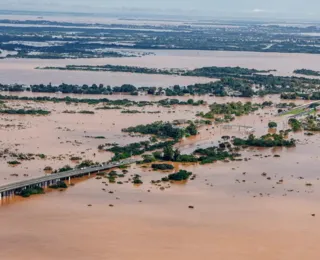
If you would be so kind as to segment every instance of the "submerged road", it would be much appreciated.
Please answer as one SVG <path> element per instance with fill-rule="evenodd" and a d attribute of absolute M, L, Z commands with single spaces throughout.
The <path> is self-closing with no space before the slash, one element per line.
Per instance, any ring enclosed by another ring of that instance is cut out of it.
<path fill-rule="evenodd" d="M 73 177 L 78 177 L 91 174 L 96 173 L 121 166 L 131 164 L 139 161 L 135 159 L 128 159 L 119 162 L 107 163 L 103 163 L 97 166 L 78 169 L 68 171 L 39 177 L 23 181 L 21 181 L 0 186 L 0 201 L 2 197 L 11 196 L 15 194 L 15 192 L 30 187 L 38 186 L 41 187 L 46 187 L 55 183 L 62 180 L 69 180 Z"/>

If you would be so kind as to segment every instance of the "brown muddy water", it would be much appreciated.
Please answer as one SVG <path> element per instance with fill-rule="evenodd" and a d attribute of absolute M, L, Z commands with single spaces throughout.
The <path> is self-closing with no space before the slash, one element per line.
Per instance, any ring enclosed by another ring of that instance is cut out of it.
<path fill-rule="evenodd" d="M 191 69 L 208 66 L 238 66 L 246 68 L 253 68 L 262 70 L 275 69 L 278 71 L 271 73 L 281 76 L 292 76 L 295 69 L 305 68 L 315 70 L 319 70 L 320 55 L 298 54 L 267 53 L 208 51 L 161 50 L 157 50 L 153 52 L 157 55 L 139 57 L 121 58 L 81 59 L 50 60 L 28 59 L 6 59 L 0 60 L 0 82 L 4 84 L 11 84 L 15 83 L 28 84 L 50 83 L 55 84 L 67 83 L 72 84 L 102 84 L 114 86 L 125 84 L 132 84 L 138 86 L 146 86 L 167 87 L 175 85 L 186 85 L 198 83 L 205 83 L 216 80 L 202 77 L 188 77 L 165 75 L 156 75 L 129 73 L 113 72 L 66 71 L 52 70 L 36 70 L 35 67 L 77 65 L 103 65 L 107 64 L 133 66 L 156 68 L 170 68 Z"/>
<path fill-rule="evenodd" d="M 320 255 L 318 244 L 320 237 L 319 177 L 320 153 L 320 135 L 307 137 L 299 133 L 290 135 L 299 140 L 297 147 L 288 149 L 249 149 L 243 152 L 243 158 L 251 158 L 246 162 L 215 163 L 203 166 L 191 164 L 175 164 L 175 170 L 186 169 L 196 174 L 196 179 L 183 184 L 162 184 L 163 189 L 149 182 L 162 178 L 166 173 L 152 171 L 148 168 L 132 165 L 122 184 L 105 184 L 106 179 L 87 178 L 72 181 L 76 184 L 64 191 L 50 191 L 45 194 L 27 199 L 16 198 L 2 201 L 0 209 L 0 259 L 18 260 L 23 259 L 98 259 L 134 259 L 178 259 L 273 260 L 284 260 L 317 259 Z M 0 184 L 45 174 L 42 169 L 46 166 L 59 167 L 70 163 L 71 154 L 98 161 L 108 160 L 112 155 L 108 153 L 97 153 L 97 145 L 107 142 L 116 142 L 122 145 L 147 138 L 130 137 L 120 132 L 122 128 L 139 124 L 151 123 L 157 120 L 195 119 L 197 111 L 208 111 L 208 106 L 178 106 L 170 108 L 155 107 L 137 108 L 148 111 L 161 111 L 161 114 L 122 114 L 117 110 L 95 110 L 95 106 L 83 104 L 44 103 L 9 101 L 6 105 L 17 108 L 27 106 L 53 111 L 49 116 L 30 116 L 2 115 L 0 119 L 1 129 L 1 139 L 0 148 L 23 153 L 45 153 L 49 158 L 23 161 L 21 165 L 13 168 L 8 166 L 5 159 L 1 158 Z M 246 136 L 248 134 L 236 128 L 225 130 L 217 126 L 201 127 L 199 136 L 183 140 L 178 146 L 185 154 L 197 148 L 215 145 L 222 135 Z M 238 118 L 232 123 L 255 127 L 256 135 L 266 134 L 269 120 L 277 121 L 280 129 L 287 127 L 285 118 L 274 117 L 274 109 L 259 110 L 255 114 Z M 94 110 L 95 115 L 63 114 L 63 110 Z M 134 187 L 129 180 L 132 174 L 140 174 L 144 184 Z M 208 103 L 233 101 L 242 99 L 206 97 Z M 106 136 L 105 140 L 90 139 L 84 136 Z M 130 97 L 146 101 L 148 97 Z M 19 177 L 9 176 L 16 172 Z M 52 158 L 61 155 L 61 160 Z M 276 159 L 275 154 L 281 155 Z"/>
<path fill-rule="evenodd" d="M 22 59 L 6 59 L 4 60 L 0 60 L 0 82 L 3 84 L 12 84 L 16 83 L 23 84 L 49 84 L 47 83 L 58 84 L 64 83 L 73 84 L 105 84 L 103 85 L 117 86 L 125 84 L 132 84 L 136 86 L 144 86 L 167 87 L 175 85 L 186 85 L 198 83 L 206 83 L 216 80 L 200 77 L 189 77 L 165 75 L 152 75 L 144 74 L 124 73 L 102 72 L 76 71 L 41 70 L 34 69 L 39 66 L 62 66 L 66 64 L 74 64 L 80 62 L 80 60 L 68 60 L 63 61 L 55 60 L 50 62 L 45 60 L 39 60 L 35 59 L 30 60 Z M 83 64 L 94 62 L 90 60 L 86 61 L 82 59 Z M 109 60 L 104 59 L 104 62 L 109 63 Z"/>

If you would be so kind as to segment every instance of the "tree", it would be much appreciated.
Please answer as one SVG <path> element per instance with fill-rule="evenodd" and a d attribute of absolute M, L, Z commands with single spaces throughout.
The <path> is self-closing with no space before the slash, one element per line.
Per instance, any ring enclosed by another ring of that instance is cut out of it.
<path fill-rule="evenodd" d="M 174 161 L 178 161 L 179 158 L 181 154 L 182 153 L 178 150 L 180 149 L 176 149 L 174 152 L 174 153 L 173 157 Z"/>
<path fill-rule="evenodd" d="M 194 123 L 191 123 L 186 129 L 187 132 L 191 135 L 197 135 L 198 132 L 196 127 Z"/>
<path fill-rule="evenodd" d="M 302 123 L 298 120 L 294 118 L 290 118 L 288 122 L 294 132 L 298 131 L 302 129 Z"/>
<path fill-rule="evenodd" d="M 149 154 L 144 154 L 146 155 L 142 155 L 143 161 L 145 163 L 150 163 L 156 161 L 156 160 L 154 156 L 155 155 Z"/>
<path fill-rule="evenodd" d="M 163 154 L 163 159 L 168 161 L 172 161 L 174 158 L 174 151 L 172 146 L 166 146 L 163 151 L 164 155 Z"/>
<path fill-rule="evenodd" d="M 275 122 L 269 122 L 268 125 L 269 128 L 277 128 L 277 123 Z"/>
<path fill-rule="evenodd" d="M 154 158 L 160 160 L 158 159 L 162 159 L 162 152 L 158 151 L 154 152 L 153 153 Z"/>
<path fill-rule="evenodd" d="M 190 99 L 186 102 L 190 105 L 193 105 L 194 103 L 193 99 Z"/>

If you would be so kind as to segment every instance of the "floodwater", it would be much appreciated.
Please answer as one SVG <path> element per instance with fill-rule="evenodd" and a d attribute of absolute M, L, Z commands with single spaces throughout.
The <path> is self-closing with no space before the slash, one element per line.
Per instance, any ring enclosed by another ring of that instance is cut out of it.
<path fill-rule="evenodd" d="M 57 60 L 53 61 L 32 59 L 5 59 L 0 61 L 0 82 L 3 84 L 13 84 L 17 83 L 22 84 L 50 84 L 48 83 L 57 84 L 65 83 L 72 84 L 77 84 L 81 85 L 86 84 L 99 84 L 101 83 L 105 85 L 118 86 L 125 84 L 132 84 L 136 86 L 144 86 L 167 87 L 175 85 L 186 85 L 198 83 L 206 83 L 216 80 L 200 77 L 188 77 L 165 75 L 152 75 L 144 74 L 124 73 L 102 72 L 76 71 L 64 71 L 42 70 L 35 70 L 36 67 L 52 66 L 78 63 L 81 60 Z M 93 62 L 89 60 L 87 61 L 82 59 L 82 63 Z M 110 60 L 103 59 L 106 65 Z"/>
<path fill-rule="evenodd" d="M 155 68 L 170 68 L 191 69 L 208 66 L 238 66 L 246 68 L 253 68 L 263 70 L 275 69 L 274 75 L 285 76 L 292 76 L 294 70 L 304 68 L 319 71 L 320 55 L 271 53 L 208 51 L 165 50 L 156 50 L 152 51 L 157 55 L 139 57 L 119 58 L 81 59 L 50 60 L 28 59 L 6 59 L 0 60 L 0 79 L 1 83 L 14 84 L 12 83 L 30 84 L 49 83 L 58 84 L 62 83 L 77 84 L 97 84 L 102 83 L 106 85 L 116 86 L 124 84 L 132 84 L 138 86 L 149 86 L 166 87 L 178 84 L 183 85 L 211 82 L 216 80 L 202 77 L 188 77 L 165 75 L 155 75 L 115 72 L 64 71 L 52 70 L 36 70 L 35 67 L 78 65 L 106 65 L 104 64 L 135 66 Z"/>
<path fill-rule="evenodd" d="M 270 149 L 250 149 L 243 152 L 243 157 L 252 159 L 248 161 L 210 164 L 203 166 L 191 164 L 175 165 L 175 170 L 186 169 L 197 175 L 196 179 L 185 184 L 163 184 L 164 189 L 151 184 L 151 180 L 158 180 L 166 174 L 132 165 L 122 184 L 104 184 L 104 179 L 88 178 L 72 181 L 76 184 L 65 191 L 50 191 L 46 194 L 26 199 L 18 198 L 3 200 L 0 210 L 1 233 L 0 259 L 18 260 L 28 258 L 49 260 L 54 259 L 140 259 L 193 259 L 197 257 L 204 259 L 248 260 L 252 259 L 271 260 L 284 260 L 317 259 L 320 255 L 318 248 L 320 233 L 318 201 L 320 197 L 318 168 L 320 135 L 306 137 L 301 132 L 293 137 L 300 140 L 296 148 Z M 124 144 L 147 138 L 134 138 L 121 133 L 121 129 L 133 125 L 150 123 L 156 120 L 193 119 L 198 111 L 208 111 L 208 106 L 177 106 L 172 108 L 152 107 L 141 108 L 146 111 L 161 111 L 161 114 L 122 114 L 118 111 L 95 110 L 99 105 L 27 102 L 9 101 L 6 105 L 12 107 L 31 107 L 51 110 L 53 114 L 43 117 L 6 115 L 1 117 L 1 124 L 16 125 L 15 127 L 1 127 L 1 150 L 6 148 L 24 153 L 45 153 L 49 158 L 22 162 L 21 166 L 9 167 L 1 157 L 1 184 L 42 175 L 44 166 L 59 167 L 70 163 L 69 156 L 74 155 L 98 161 L 109 160 L 111 153 L 98 153 L 97 146 L 106 142 Z M 219 127 L 206 126 L 201 128 L 199 136 L 184 140 L 178 145 L 183 153 L 188 153 L 199 147 L 215 146 L 222 135 L 247 136 L 237 128 L 226 130 Z M 287 127 L 285 119 L 272 116 L 274 109 L 259 110 L 253 115 L 237 118 L 232 124 L 242 124 L 254 127 L 257 135 L 266 134 L 268 120 L 276 120 L 280 129 Z M 94 110 L 95 115 L 65 114 L 63 110 Z M 133 186 L 129 180 L 132 174 L 140 174 L 144 183 L 140 186 Z M 233 101 L 242 99 L 207 97 L 208 103 Z M 105 140 L 86 138 L 86 136 L 106 136 Z M 261 176 L 263 172 L 267 173 L 267 177 Z M 52 158 L 61 156 L 61 160 Z M 148 97 L 131 97 L 140 99 Z M 18 177 L 9 175 L 17 173 Z"/>
<path fill-rule="evenodd" d="M 151 259 L 193 259 L 197 257 L 202 259 L 249 260 L 285 260 L 318 259 L 320 255 L 318 244 L 320 237 L 320 227 L 319 223 L 320 209 L 318 203 L 320 196 L 319 181 L 319 153 L 320 135 L 305 137 L 301 132 L 293 136 L 300 140 L 296 148 L 270 149 L 250 149 L 242 153 L 243 157 L 252 158 L 247 162 L 218 163 L 202 166 L 189 164 L 183 165 L 174 164 L 175 169 L 186 169 L 196 174 L 196 179 L 185 184 L 163 184 L 163 191 L 157 186 L 150 184 L 150 180 L 158 180 L 166 174 L 135 166 L 130 166 L 128 175 L 123 180 L 123 185 L 115 184 L 104 185 L 105 179 L 100 180 L 93 178 L 75 181 L 75 185 L 63 192 L 54 191 L 27 199 L 16 198 L 10 201 L 4 201 L 0 209 L 1 234 L 0 259 L 18 260 L 31 258 L 36 259 L 93 259 L 97 260 L 116 259 L 144 260 Z M 59 113 L 65 109 L 88 109 L 86 105 L 76 108 L 72 105 L 52 104 L 44 104 L 49 108 L 57 111 L 47 117 L 24 118 L 35 126 L 27 132 L 20 130 L 6 135 L 3 141 L 12 135 L 20 139 L 29 135 L 39 136 L 37 141 L 27 141 L 26 146 L 32 151 L 36 145 L 42 145 L 39 151 L 50 146 L 50 153 L 59 153 L 59 145 L 50 142 L 58 136 L 65 138 L 82 140 L 83 130 L 87 130 L 89 134 L 105 134 L 111 142 L 117 139 L 120 143 L 132 142 L 134 138 L 115 137 L 122 127 L 132 125 L 134 116 L 134 124 L 156 121 L 155 115 L 121 115 L 117 112 L 104 111 L 94 115 L 67 115 Z M 184 152 L 197 147 L 205 147 L 217 142 L 221 135 L 230 135 L 245 136 L 236 129 L 224 131 L 219 128 L 203 127 L 198 137 L 182 141 L 179 145 Z M 282 129 L 282 119 L 272 117 L 273 109 L 269 109 L 239 118 L 233 124 L 244 124 L 254 126 L 258 135 L 268 132 L 266 126 L 269 119 L 275 119 Z M 168 120 L 176 118 L 194 118 L 194 111 L 205 110 L 205 107 L 175 107 L 176 113 L 168 113 L 162 108 L 161 118 Z M 132 174 L 140 174 L 144 183 L 139 187 L 127 182 Z M 76 130 L 62 134 L 52 128 L 63 124 Z M 75 149 L 79 151 L 89 144 L 85 144 Z M 278 153 L 280 158 L 272 157 Z M 268 176 L 261 176 L 264 171 Z M 117 123 L 111 130 L 113 122 Z M 306 182 L 313 185 L 307 187 Z M 19 120 L 16 116 L 11 117 Z"/>
<path fill-rule="evenodd" d="M 300 54 L 296 53 L 292 54 L 282 53 L 267 53 L 255 52 L 209 51 L 185 50 L 152 50 L 157 56 L 145 56 L 140 59 L 135 60 L 131 60 L 127 58 L 121 59 L 113 59 L 111 64 L 136 66 L 158 68 L 182 68 L 191 69 L 209 66 L 227 66 L 236 67 L 236 66 L 253 69 L 266 70 L 277 70 L 276 72 L 272 72 L 272 74 L 282 76 L 292 76 L 294 70 L 300 68 L 304 68 L 316 70 L 320 70 L 319 63 L 320 59 L 320 55 L 316 54 Z M 103 64 L 102 60 L 99 64 Z"/>
<path fill-rule="evenodd" d="M 117 143 L 121 145 L 148 139 L 146 137 L 131 137 L 120 130 L 134 125 L 151 123 L 158 120 L 171 121 L 178 119 L 195 120 L 198 112 L 209 112 L 209 105 L 215 102 L 219 103 L 243 101 L 242 102 L 250 101 L 254 103 L 260 103 L 271 100 L 276 103 L 281 102 L 278 96 L 251 99 L 223 97 L 194 97 L 195 100 L 204 99 L 208 105 L 196 106 L 173 106 L 169 108 L 155 106 L 148 106 L 143 108 L 131 107 L 125 109 L 136 110 L 147 113 L 133 114 L 124 114 L 119 110 L 97 110 L 96 108 L 103 107 L 103 102 L 97 105 L 56 103 L 50 102 L 16 101 L 8 101 L 4 104 L 10 108 L 41 109 L 51 111 L 51 115 L 45 116 L 17 115 L 2 115 L 0 119 L 0 131 L 1 135 L 0 146 L 1 151 L 9 150 L 0 159 L 1 165 L 0 184 L 9 183 L 19 180 L 45 175 L 44 168 L 48 166 L 57 169 L 68 164 L 73 166 L 77 163 L 70 160 L 74 156 L 101 162 L 108 161 L 113 154 L 105 152 L 98 152 L 97 148 L 100 144 L 109 143 Z M 238 118 L 231 124 L 250 126 L 254 128 L 257 135 L 263 135 L 267 130 L 268 120 L 277 121 L 280 128 L 288 128 L 286 120 L 282 117 L 274 117 L 275 109 L 258 111 L 253 115 Z M 214 129 L 203 127 L 199 137 L 186 139 L 179 146 L 185 153 L 190 153 L 199 146 L 209 146 L 213 144 L 217 145 L 217 140 L 228 131 L 218 127 Z M 79 98 L 106 97 L 111 100 L 124 99 L 139 101 L 157 101 L 165 97 L 118 95 L 105 96 L 101 95 L 74 95 L 70 96 Z M 7 162 L 16 160 L 9 153 L 38 154 L 45 154 L 48 158 L 42 159 L 37 157 L 33 160 L 24 160 L 20 165 L 13 167 L 8 165 Z M 45 94 L 25 92 L 26 93 L 10 93 L 11 95 L 36 97 L 45 95 L 46 96 L 62 98 L 69 95 L 61 94 Z M 235 128 L 231 131 L 230 135 L 234 134 L 244 136 L 248 134 Z M 83 110 L 91 111 L 95 114 L 63 113 L 67 111 L 78 112 Z M 178 99 L 186 101 L 189 97 L 179 97 Z M 97 136 L 102 136 L 106 139 L 96 139 Z M 297 103 L 303 103 L 308 101 L 297 101 Z M 161 112 L 153 114 L 146 112 Z"/>
<path fill-rule="evenodd" d="M 289 135 L 298 139 L 297 147 L 288 149 L 249 149 L 242 152 L 243 157 L 251 160 L 226 163 L 221 162 L 203 166 L 192 164 L 174 164 L 175 170 L 186 169 L 196 174 L 196 179 L 183 184 L 162 184 L 162 188 L 151 184 L 151 180 L 158 180 L 167 174 L 132 165 L 122 184 L 105 184 L 106 179 L 86 178 L 71 181 L 76 184 L 64 191 L 49 191 L 44 195 L 25 199 L 17 198 L 2 200 L 0 208 L 0 259 L 13 260 L 32 259 L 51 260 L 55 259 L 102 260 L 192 259 L 247 260 L 287 260 L 318 259 L 320 255 L 318 244 L 320 237 L 320 211 L 319 166 L 320 134 L 307 137 L 301 133 Z M 48 158 L 25 161 L 15 167 L 8 166 L 7 162 L 14 159 L 6 154 L 0 158 L 0 185 L 47 174 L 43 170 L 46 165 L 56 169 L 68 164 L 74 167 L 75 163 L 70 161 L 71 156 L 102 162 L 111 159 L 112 153 L 97 151 L 99 144 L 116 142 L 122 145 L 147 139 L 147 137 L 131 137 L 120 131 L 126 127 L 162 120 L 186 119 L 195 120 L 197 112 L 208 111 L 208 106 L 189 106 L 130 108 L 145 111 L 161 111 L 161 114 L 121 114 L 121 110 L 96 110 L 97 105 L 20 101 L 7 101 L 6 106 L 16 108 L 28 107 L 50 110 L 51 114 L 47 116 L 34 116 L 0 115 L 0 151 L 8 150 L 15 153 L 45 154 Z M 291 54 L 182 51 L 156 51 L 156 56 L 147 56 L 139 58 L 64 60 L 0 60 L 0 83 L 68 83 L 81 84 L 101 83 L 113 85 L 128 83 L 136 85 L 161 86 L 207 81 L 209 79 L 155 75 L 97 72 L 43 71 L 33 69 L 38 66 L 62 66 L 68 64 L 113 64 L 168 68 L 193 68 L 205 66 L 237 66 L 261 69 L 277 69 L 280 75 L 290 75 L 294 69 L 303 67 L 318 70 L 320 55 Z M 197 137 L 185 139 L 177 145 L 183 153 L 189 153 L 198 148 L 216 145 L 223 135 L 247 137 L 247 133 L 237 127 L 227 130 L 217 126 L 204 126 Z M 256 136 L 268 133 L 267 125 L 270 120 L 278 122 L 279 130 L 287 128 L 286 118 L 274 117 L 275 109 L 265 109 L 248 116 L 238 117 L 232 124 L 254 127 Z M 167 97 L 115 95 L 110 96 L 25 93 L 3 93 L 8 95 L 95 98 L 142 100 L 156 101 Z M 214 102 L 247 101 L 251 99 L 206 97 L 192 97 L 204 100 L 210 104 Z M 139 174 L 144 183 L 140 186 L 133 186 L 129 180 L 132 174 Z M 267 96 L 250 100 L 254 102 L 272 101 L 281 102 L 278 96 Z M 95 115 L 73 114 L 62 113 L 66 110 L 78 111 L 85 110 L 95 111 Z M 178 97 L 180 101 L 191 97 Z M 102 135 L 107 139 L 94 139 Z M 294 101 L 301 104 L 307 101 Z"/>
<path fill-rule="evenodd" d="M 10 149 L 8 152 L 28 154 L 26 153 L 40 154 L 44 154 L 48 156 L 47 160 L 36 158 L 36 160 L 24 161 L 20 165 L 13 167 L 7 165 L 7 161 L 13 161 L 16 159 L 9 156 L 0 159 L 2 170 L 0 174 L 0 183 L 6 183 L 37 176 L 44 175 L 43 169 L 47 166 L 57 169 L 67 164 L 72 166 L 76 163 L 70 161 L 71 156 L 75 156 L 96 161 L 103 162 L 110 160 L 112 154 L 104 152 L 98 152 L 98 145 L 106 143 L 118 143 L 121 145 L 137 141 L 146 140 L 146 137 L 140 138 L 132 138 L 121 132 L 121 129 L 140 124 L 152 123 L 157 120 L 163 120 L 172 121 L 176 119 L 196 119 L 195 114 L 200 111 L 207 111 L 209 107 L 205 106 L 194 107 L 192 106 L 182 106 L 170 108 L 166 108 L 154 106 L 143 108 L 124 108 L 130 110 L 137 109 L 143 111 L 150 112 L 161 111 L 161 114 L 150 114 L 146 113 L 138 114 L 122 114 L 120 110 L 96 110 L 95 108 L 103 106 L 103 103 L 97 105 L 56 103 L 50 102 L 34 102 L 10 101 L 6 103 L 8 107 L 17 109 L 24 108 L 42 109 L 51 111 L 51 115 L 46 116 L 16 115 L 2 115 L 0 119 L 0 132 L 2 137 L 0 143 L 0 150 Z M 78 112 L 82 110 L 94 111 L 95 114 L 78 114 L 62 113 L 67 110 Z M 104 135 L 105 139 L 95 139 L 95 137 Z M 134 115 L 135 121 L 130 120 Z M 27 172 L 28 176 L 24 176 Z"/>

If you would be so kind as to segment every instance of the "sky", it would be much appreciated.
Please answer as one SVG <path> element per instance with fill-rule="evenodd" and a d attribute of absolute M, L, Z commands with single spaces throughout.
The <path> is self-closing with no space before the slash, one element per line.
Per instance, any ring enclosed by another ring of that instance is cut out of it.
<path fill-rule="evenodd" d="M 238 17 L 267 17 L 298 18 L 315 19 L 320 17 L 320 0 L 237 0 L 0 0 L 0 10 L 17 10 L 40 11 L 86 12 L 100 13 L 121 12 L 139 12 L 167 14 L 179 14 L 203 16 Z"/>

